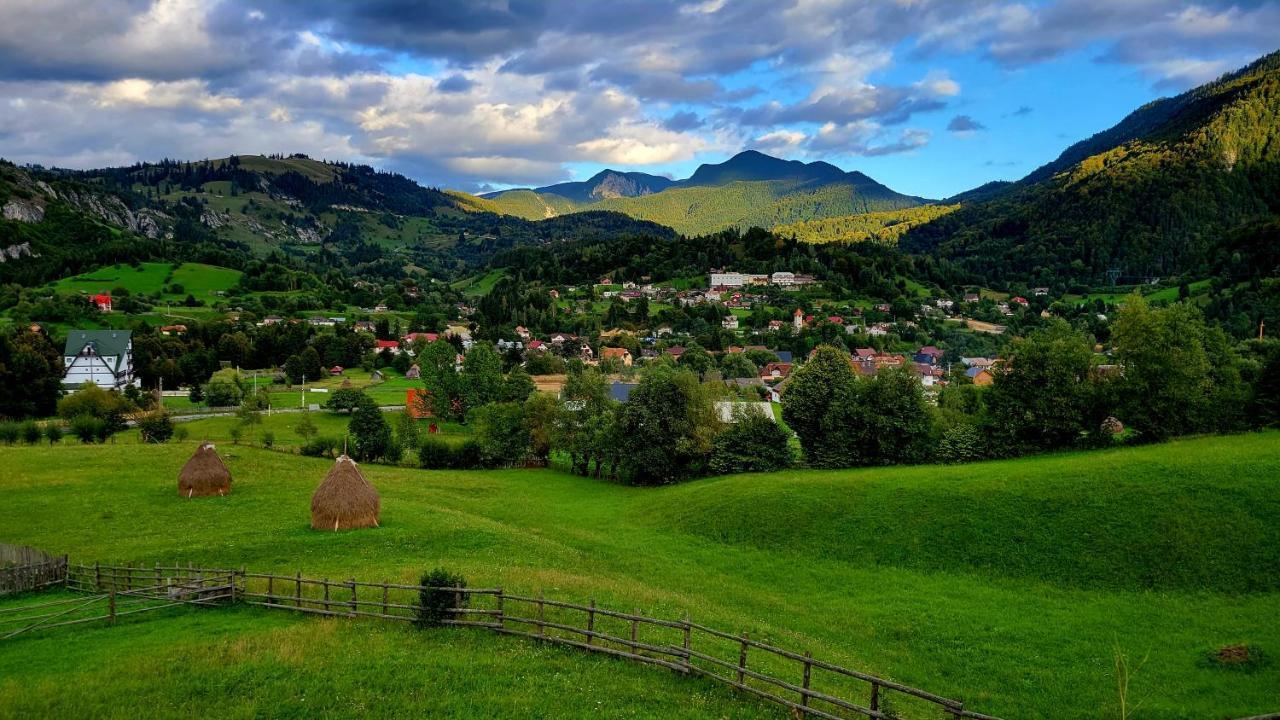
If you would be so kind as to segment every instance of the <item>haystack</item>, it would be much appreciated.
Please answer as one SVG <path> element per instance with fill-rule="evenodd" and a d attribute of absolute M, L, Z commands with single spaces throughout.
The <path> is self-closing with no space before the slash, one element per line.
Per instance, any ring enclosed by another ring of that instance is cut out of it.
<path fill-rule="evenodd" d="M 231 474 L 216 452 L 214 444 L 205 442 L 200 445 L 194 454 L 187 462 L 179 473 L 178 486 L 180 495 L 188 498 L 198 496 L 221 496 L 230 492 Z"/>
<path fill-rule="evenodd" d="M 336 530 L 368 527 L 377 527 L 380 510 L 380 498 L 377 492 L 361 473 L 356 463 L 344 454 L 338 458 L 335 464 L 313 495 L 311 508 L 312 528 L 320 530 Z"/>

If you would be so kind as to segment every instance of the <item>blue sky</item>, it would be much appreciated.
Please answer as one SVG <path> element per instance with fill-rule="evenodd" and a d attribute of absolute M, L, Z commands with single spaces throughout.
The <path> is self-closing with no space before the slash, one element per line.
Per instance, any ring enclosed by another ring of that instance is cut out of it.
<path fill-rule="evenodd" d="M 1016 179 L 1146 102 L 1194 86 L 1277 49 L 1280 0 L 1070 0 L 613 0 L 366 1 L 324 0 L 46 0 L 40 3 L 0 0 L 0 156 L 14 161 L 91 168 L 171 157 L 199 159 L 237 153 L 304 152 L 316 157 L 361 162 L 404 173 L 426 184 L 474 191 L 582 179 L 605 167 L 685 177 L 701 162 L 718 162 L 745 148 L 860 170 L 901 192 L 941 198 L 995 179 Z"/>

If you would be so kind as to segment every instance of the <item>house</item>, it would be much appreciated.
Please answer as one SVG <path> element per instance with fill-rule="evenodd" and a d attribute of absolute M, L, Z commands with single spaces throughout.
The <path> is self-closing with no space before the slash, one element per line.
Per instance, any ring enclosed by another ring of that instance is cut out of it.
<path fill-rule="evenodd" d="M 619 360 L 623 366 L 631 367 L 633 363 L 633 358 L 630 352 L 626 348 L 610 347 L 606 347 L 601 349 L 601 360 Z"/>
<path fill-rule="evenodd" d="M 790 375 L 793 365 L 790 363 L 776 362 L 767 363 L 760 371 L 760 378 L 764 380 L 780 380 L 784 379 Z"/>
<path fill-rule="evenodd" d="M 1033 296 L 1041 297 L 1049 294 L 1049 287 L 1037 287 L 1032 289 Z"/>
<path fill-rule="evenodd" d="M 921 379 L 921 384 L 925 387 L 931 387 L 944 382 L 945 374 L 943 369 L 932 364 L 916 362 L 912 366 Z"/>
<path fill-rule="evenodd" d="M 283 322 L 283 318 L 279 316 L 267 316 L 261 320 L 258 324 L 260 326 L 270 326 L 278 324 Z"/>
<path fill-rule="evenodd" d="M 68 334 L 63 356 L 64 368 L 63 387 L 68 390 L 73 390 L 88 382 L 106 389 L 121 389 L 130 385 L 139 386 L 141 382 L 134 377 L 131 331 L 123 330 L 72 330 Z"/>
<path fill-rule="evenodd" d="M 319 316 L 314 316 L 309 318 L 308 319 L 308 323 L 315 327 L 331 327 L 335 325 L 335 322 L 330 318 Z"/>
<path fill-rule="evenodd" d="M 855 359 L 861 362 L 872 363 L 878 352 L 873 348 L 861 347 L 863 348 L 856 348 L 853 354 Z"/>
<path fill-rule="evenodd" d="M 381 352 L 386 351 L 393 355 L 401 353 L 401 347 L 399 341 L 395 340 L 375 340 L 375 352 Z"/>
<path fill-rule="evenodd" d="M 671 356 L 677 360 L 679 360 L 685 352 L 685 348 L 682 346 L 673 346 L 666 349 L 665 353 Z"/>
<path fill-rule="evenodd" d="M 739 326 L 739 320 L 737 315 L 729 314 L 722 319 L 722 328 L 729 330 L 737 330 Z"/>
<path fill-rule="evenodd" d="M 870 336 L 887 336 L 890 332 L 892 326 L 888 323 L 876 323 L 867 328 L 866 334 Z"/>
<path fill-rule="evenodd" d="M 404 377 L 407 379 L 419 379 L 421 376 L 421 370 L 419 365 L 413 363 L 406 371 Z"/>
<path fill-rule="evenodd" d="M 976 367 L 981 368 L 989 368 L 993 366 L 995 362 L 995 360 L 991 358 L 979 357 L 962 357 L 961 362 L 968 368 L 972 368 Z"/>
<path fill-rule="evenodd" d="M 405 345 L 411 345 L 420 340 L 427 342 L 434 342 L 439 339 L 439 335 L 435 333 L 421 332 L 415 332 L 413 333 L 409 333 L 403 336 L 402 340 Z"/>
<path fill-rule="evenodd" d="M 546 344 L 542 341 L 537 339 L 528 341 L 527 347 L 529 350 L 533 350 L 537 351 L 542 352 L 546 350 Z"/>
<path fill-rule="evenodd" d="M 112 297 L 108 294 L 95 294 L 91 299 L 96 308 L 101 312 L 108 313 L 112 312 Z"/>
<path fill-rule="evenodd" d="M 616 381 L 611 383 L 610 388 L 610 398 L 619 402 L 626 402 L 629 398 L 630 394 L 637 384 L 635 383 L 625 383 Z"/>
<path fill-rule="evenodd" d="M 560 296 L 558 290 L 553 289 L 549 291 L 549 296 L 554 300 L 558 300 Z"/>
<path fill-rule="evenodd" d="M 710 285 L 714 287 L 739 287 L 750 284 L 767 284 L 769 281 L 769 276 L 765 274 L 748 274 L 732 272 L 713 272 L 709 274 L 710 278 Z"/>
<path fill-rule="evenodd" d="M 515 331 L 516 335 L 520 337 L 523 340 L 527 341 L 531 338 L 531 334 L 529 330 L 523 326 L 516 326 Z"/>
<path fill-rule="evenodd" d="M 523 350 L 524 344 L 518 340 L 510 341 L 503 339 L 499 339 L 495 344 L 498 351 L 501 352 L 506 352 L 512 350 Z"/>
<path fill-rule="evenodd" d="M 779 361 L 786 363 L 793 363 L 793 356 L 791 351 L 782 351 L 772 351 Z"/>
<path fill-rule="evenodd" d="M 159 330 L 162 335 L 167 336 L 182 335 L 187 332 L 187 327 L 182 324 L 177 324 L 171 325 L 162 326 Z"/>
<path fill-rule="evenodd" d="M 784 322 L 780 320 L 770 320 L 768 323 L 768 331 L 777 331 L 781 330 L 784 325 Z"/>
<path fill-rule="evenodd" d="M 654 335 L 658 337 L 669 336 L 673 334 L 674 330 L 672 326 L 668 324 L 660 325 L 655 329 Z"/>
<path fill-rule="evenodd" d="M 341 376 L 344 372 L 344 366 L 336 365 L 329 369 L 331 376 Z"/>
<path fill-rule="evenodd" d="M 945 353 L 935 346 L 930 345 L 921 347 L 913 356 L 913 360 L 918 363 L 922 363 L 930 365 L 937 365 Z"/>
<path fill-rule="evenodd" d="M 964 296 L 964 303 L 976 303 L 980 301 L 980 295 L 976 293 L 966 293 Z"/>
<path fill-rule="evenodd" d="M 611 277 L 607 276 L 602 276 L 599 280 L 597 284 L 600 285 L 612 285 L 614 284 Z"/>
<path fill-rule="evenodd" d="M 714 403 L 715 410 L 721 421 L 727 423 L 734 423 L 740 419 L 755 416 L 760 416 L 776 421 L 771 404 L 767 402 L 752 402 L 718 401 Z"/>
<path fill-rule="evenodd" d="M 793 325 L 796 331 L 802 330 L 805 324 L 805 315 L 802 309 L 798 308 L 793 312 Z"/>
<path fill-rule="evenodd" d="M 788 287 L 795 284 L 795 274 L 790 272 L 780 271 L 772 274 L 770 280 L 773 285 L 784 287 Z"/>
<path fill-rule="evenodd" d="M 981 367 L 970 367 L 964 374 L 972 381 L 974 385 L 983 386 L 991 385 L 994 381 L 994 377 L 988 369 Z"/>
<path fill-rule="evenodd" d="M 375 313 L 385 313 L 389 311 L 388 305 L 383 304 L 378 304 L 371 310 Z"/>
<path fill-rule="evenodd" d="M 585 361 L 590 362 L 595 360 L 595 352 L 588 343 L 584 341 L 580 344 L 579 351 L 579 357 Z"/>
<path fill-rule="evenodd" d="M 552 345 L 560 346 L 567 342 L 571 342 L 577 339 L 576 336 L 570 333 L 559 332 L 551 334 L 550 341 Z"/>
<path fill-rule="evenodd" d="M 353 325 L 353 330 L 360 332 L 376 332 L 376 325 L 371 321 L 356 321 Z"/>

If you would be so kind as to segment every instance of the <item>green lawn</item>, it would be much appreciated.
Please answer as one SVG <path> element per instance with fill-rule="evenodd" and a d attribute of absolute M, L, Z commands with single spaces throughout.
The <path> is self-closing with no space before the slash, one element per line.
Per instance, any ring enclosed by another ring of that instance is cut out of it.
<path fill-rule="evenodd" d="M 462 291 L 464 295 L 475 297 L 481 297 L 488 294 L 501 278 L 505 276 L 505 270 L 498 269 L 490 271 L 486 274 L 472 277 L 450 284 L 453 289 Z"/>
<path fill-rule="evenodd" d="M 644 611 L 664 618 L 683 615 L 961 699 L 972 709 L 1011 719 L 1118 717 L 1113 666 L 1117 648 L 1142 664 L 1129 688 L 1141 705 L 1134 718 L 1229 718 L 1276 711 L 1280 669 L 1277 662 L 1251 673 L 1202 667 L 1202 652 L 1234 642 L 1280 651 L 1280 432 L 1189 440 L 1156 446 L 967 465 L 735 476 L 651 489 L 630 488 L 545 470 L 466 472 L 363 466 L 382 496 L 382 528 L 334 535 L 308 530 L 309 498 L 330 462 L 219 444 L 236 481 L 229 497 L 180 500 L 174 479 L 195 444 L 1 447 L 0 541 L 31 544 L 80 558 L 145 563 L 181 561 L 328 576 L 409 581 L 438 564 L 463 572 L 472 583 Z M 660 671 L 477 634 L 414 631 L 367 622 L 330 622 L 247 610 L 192 612 L 83 632 L 57 630 L 0 644 L 0 717 L 129 714 L 144 705 L 153 716 L 184 717 L 213 703 L 227 716 L 780 717 L 784 714 Z"/>

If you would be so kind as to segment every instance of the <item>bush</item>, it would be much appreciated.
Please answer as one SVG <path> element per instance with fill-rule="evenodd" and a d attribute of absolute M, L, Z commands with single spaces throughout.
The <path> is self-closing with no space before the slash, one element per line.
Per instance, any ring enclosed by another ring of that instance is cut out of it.
<path fill-rule="evenodd" d="M 7 445 L 12 445 L 17 441 L 21 434 L 19 424 L 12 422 L 4 422 L 0 424 L 0 441 L 2 441 Z"/>
<path fill-rule="evenodd" d="M 483 466 L 483 453 L 480 444 L 472 439 L 468 439 L 452 448 L 453 457 L 451 467 L 455 469 L 475 469 Z"/>
<path fill-rule="evenodd" d="M 447 469 L 451 467 L 452 459 L 452 448 L 449 443 L 436 436 L 428 435 L 420 439 L 418 450 L 419 464 L 425 469 Z"/>
<path fill-rule="evenodd" d="M 793 462 L 788 433 L 773 420 L 757 413 L 746 417 L 740 417 L 722 433 L 714 439 L 710 467 L 712 471 L 718 474 L 745 472 L 767 472 L 789 467 Z"/>
<path fill-rule="evenodd" d="M 176 441 L 181 442 L 187 440 L 189 436 L 189 430 L 184 426 L 176 426 L 174 430 L 173 439 Z"/>
<path fill-rule="evenodd" d="M 92 443 L 105 432 L 105 421 L 90 415 L 85 414 L 73 417 L 69 424 L 71 433 L 83 443 Z"/>
<path fill-rule="evenodd" d="M 163 411 L 157 411 L 140 417 L 137 424 L 142 441 L 148 443 L 164 443 L 169 441 L 174 433 L 174 426 L 168 414 Z"/>
<path fill-rule="evenodd" d="M 437 627 L 456 616 L 454 610 L 466 607 L 469 603 L 469 594 L 453 592 L 450 588 L 466 588 L 465 578 L 459 574 L 452 573 L 442 568 L 438 568 L 422 575 L 420 579 L 419 601 L 415 612 L 415 624 L 419 627 Z"/>
<path fill-rule="evenodd" d="M 317 436 L 309 440 L 300 447 L 300 454 L 313 457 L 335 457 L 340 442 L 335 438 Z"/>
<path fill-rule="evenodd" d="M 262 446 L 267 449 L 271 449 L 274 445 L 275 439 L 275 435 L 273 431 L 267 430 L 262 434 L 261 439 Z"/>
<path fill-rule="evenodd" d="M 233 444 L 239 444 L 239 443 L 243 436 L 244 430 L 243 425 L 239 423 L 232 425 L 229 431 Z"/>
<path fill-rule="evenodd" d="M 960 463 L 971 462 L 983 459 L 986 455 L 984 438 L 977 428 L 968 423 L 961 423 L 946 429 L 943 433 L 937 449 L 937 458 L 940 462 L 949 463 Z"/>
<path fill-rule="evenodd" d="M 389 425 L 376 404 L 366 397 L 353 413 L 348 429 L 351 439 L 350 454 L 353 459 L 360 462 L 373 461 L 388 456 L 392 443 L 391 430 Z"/>
<path fill-rule="evenodd" d="M 203 388 L 203 394 L 206 404 L 211 407 L 227 407 L 239 405 L 244 397 L 243 391 L 238 383 L 228 378 L 216 378 L 210 380 Z"/>
<path fill-rule="evenodd" d="M 21 427 L 21 435 L 24 442 L 29 445 L 34 445 L 40 442 L 43 434 L 39 425 L 38 426 L 34 420 L 30 420 L 23 423 Z"/>
<path fill-rule="evenodd" d="M 55 422 L 51 420 L 44 426 L 44 434 L 51 446 L 61 441 L 64 434 L 62 427 Z"/>

